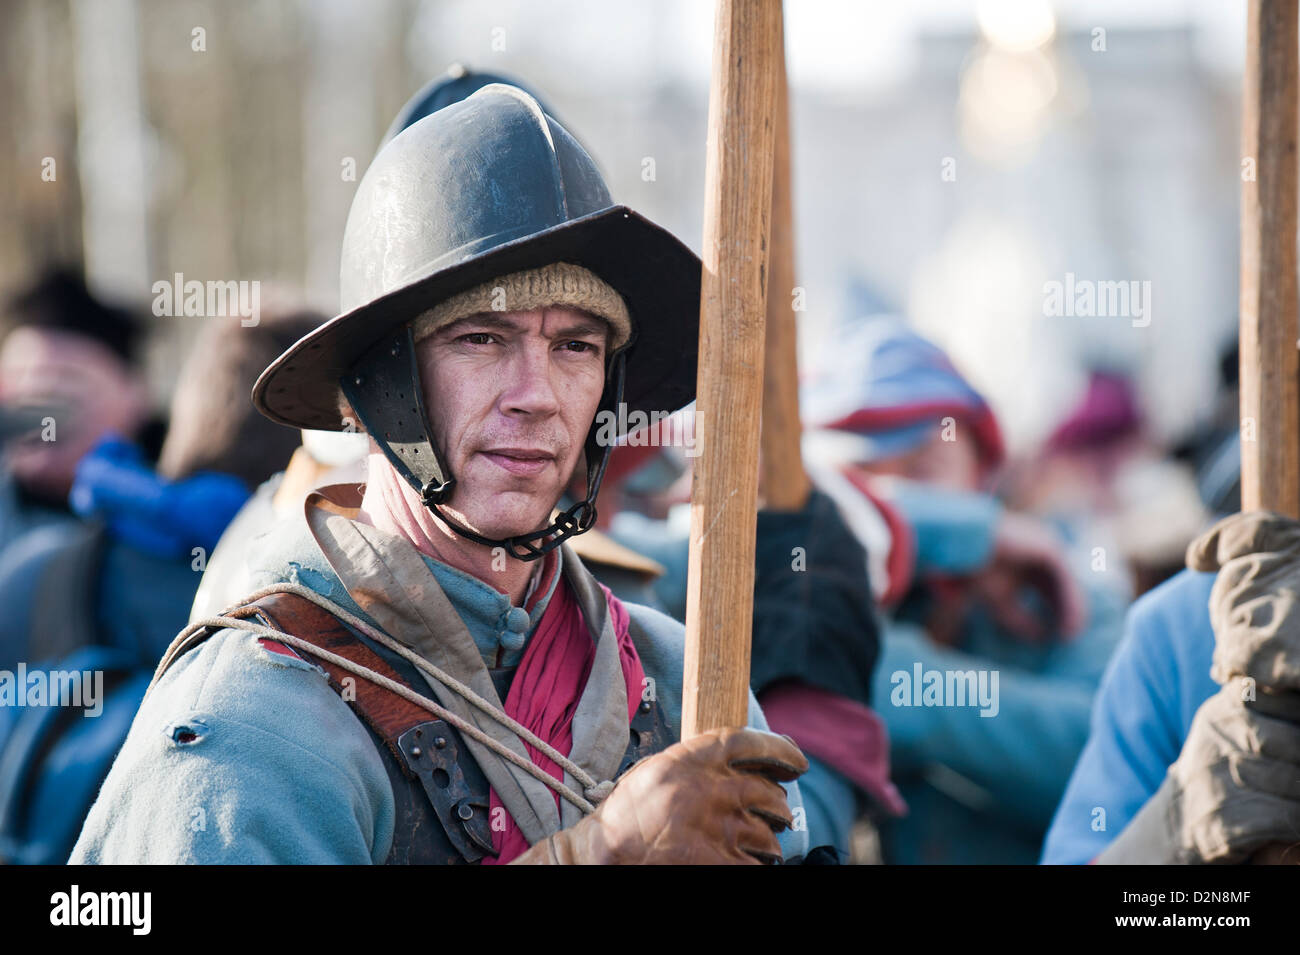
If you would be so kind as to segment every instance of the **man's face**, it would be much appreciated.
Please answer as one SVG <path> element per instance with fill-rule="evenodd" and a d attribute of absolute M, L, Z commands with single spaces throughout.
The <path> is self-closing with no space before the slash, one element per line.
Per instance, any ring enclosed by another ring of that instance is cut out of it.
<path fill-rule="evenodd" d="M 20 483 L 32 493 L 53 500 L 65 499 L 71 487 L 77 464 L 90 448 L 109 431 L 130 436 L 140 425 L 148 411 L 146 390 L 117 355 L 96 341 L 69 331 L 19 326 L 6 337 L 0 351 L 0 403 L 12 408 L 33 407 L 55 407 L 53 427 L 12 442 L 5 449 L 5 463 Z"/>
<path fill-rule="evenodd" d="M 446 508 L 477 533 L 499 539 L 544 528 L 580 457 L 604 388 L 608 326 L 604 321 L 572 308 L 558 306 L 530 311 L 485 313 L 445 326 L 416 345 L 423 392 L 433 437 L 458 483 Z"/>

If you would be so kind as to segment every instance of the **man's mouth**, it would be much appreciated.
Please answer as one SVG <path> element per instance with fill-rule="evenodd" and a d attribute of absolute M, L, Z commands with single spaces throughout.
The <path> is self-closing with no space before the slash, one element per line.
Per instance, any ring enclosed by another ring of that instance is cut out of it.
<path fill-rule="evenodd" d="M 529 476 L 539 474 L 556 459 L 554 454 L 544 449 L 514 448 L 498 448 L 479 452 L 486 458 L 512 475 L 521 476 Z"/>

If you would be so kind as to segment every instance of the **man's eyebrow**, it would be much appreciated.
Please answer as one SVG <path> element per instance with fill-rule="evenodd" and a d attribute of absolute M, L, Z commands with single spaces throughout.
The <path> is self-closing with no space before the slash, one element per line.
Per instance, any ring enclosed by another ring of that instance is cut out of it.
<path fill-rule="evenodd" d="M 601 319 L 593 317 L 589 318 L 583 317 L 563 326 L 555 332 L 554 337 L 558 338 L 584 334 L 599 335 L 606 335 L 608 331 L 608 323 Z"/>
<path fill-rule="evenodd" d="M 464 327 L 493 328 L 508 331 L 519 331 L 521 327 L 520 323 L 499 313 L 486 312 L 467 316 L 440 328 L 437 333 L 448 335 L 455 334 L 457 329 Z M 592 316 L 583 316 L 575 319 L 555 331 L 552 337 L 557 338 L 584 334 L 597 335 L 607 335 L 607 323 L 602 319 Z"/>
<path fill-rule="evenodd" d="M 493 328 L 511 331 L 518 331 L 520 327 L 519 323 L 508 318 L 504 315 L 491 312 L 485 312 L 464 317 L 443 327 L 438 330 L 440 334 L 449 334 L 464 326 L 482 327 Z"/>

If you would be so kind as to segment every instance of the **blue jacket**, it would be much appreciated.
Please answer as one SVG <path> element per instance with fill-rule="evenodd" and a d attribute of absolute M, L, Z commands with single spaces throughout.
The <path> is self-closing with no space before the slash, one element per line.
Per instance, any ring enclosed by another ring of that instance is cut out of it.
<path fill-rule="evenodd" d="M 264 650 L 251 632 L 224 629 L 175 663 L 145 699 L 71 855 L 72 863 L 380 863 L 387 857 L 393 836 L 395 800 L 381 758 L 361 722 L 329 686 L 321 670 L 302 660 Z M 513 645 L 520 626 L 530 635 L 546 603 L 541 601 L 530 616 L 486 584 L 426 557 L 426 562 L 486 657 L 495 657 L 498 648 Z M 249 564 L 259 585 L 293 579 L 362 616 L 299 518 L 264 533 Z M 657 698 L 675 735 L 679 733 L 685 629 L 670 617 L 631 603 L 627 608 L 646 635 L 637 648 L 647 676 L 656 680 Z M 810 833 L 807 826 L 780 837 L 786 857 L 807 852 Z M 806 816 L 797 784 L 786 787 L 795 817 Z M 751 693 L 750 726 L 767 729 L 761 712 Z"/>
<path fill-rule="evenodd" d="M 1092 714 L 1090 734 L 1047 835 L 1040 861 L 1046 864 L 1080 864 L 1090 862 L 1120 833 L 1158 788 L 1169 766 L 1177 759 L 1198 707 L 1220 688 L 1209 676 L 1215 640 L 1208 613 L 1208 598 L 1216 575 L 1184 571 L 1137 600 L 1127 615 L 1123 639 L 1102 681 Z"/>

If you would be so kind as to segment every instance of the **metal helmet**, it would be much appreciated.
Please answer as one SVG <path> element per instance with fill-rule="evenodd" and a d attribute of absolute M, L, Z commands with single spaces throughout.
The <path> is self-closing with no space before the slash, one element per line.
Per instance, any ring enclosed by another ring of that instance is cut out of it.
<path fill-rule="evenodd" d="M 595 164 L 574 138 L 521 89 L 494 83 L 410 125 L 380 150 L 358 187 L 345 230 L 341 274 L 341 314 L 297 342 L 266 369 L 253 388 L 253 403 L 271 419 L 301 429 L 346 430 L 340 409 L 348 403 L 399 474 L 420 493 L 423 502 L 462 537 L 490 546 L 502 546 L 517 559 L 534 560 L 595 523 L 595 501 L 611 445 L 598 434 L 620 434 L 629 419 L 677 410 L 695 398 L 701 260 L 667 231 L 612 200 Z M 456 522 L 442 509 L 457 481 L 430 435 L 410 323 L 438 303 L 495 278 L 555 263 L 572 263 L 590 270 L 622 296 L 633 324 L 630 343 L 610 356 L 600 410 L 613 413 L 614 430 L 592 426 L 586 439 L 587 495 L 543 530 L 499 540 L 483 537 Z"/>
<path fill-rule="evenodd" d="M 408 100 L 391 123 L 380 144 L 380 149 L 406 128 L 434 112 L 465 99 L 485 86 L 493 84 L 504 84 L 513 86 L 532 96 L 547 115 L 558 120 L 558 116 L 532 88 L 514 78 L 499 74 L 474 70 L 462 63 L 454 63 L 442 74 L 432 79 Z"/>

